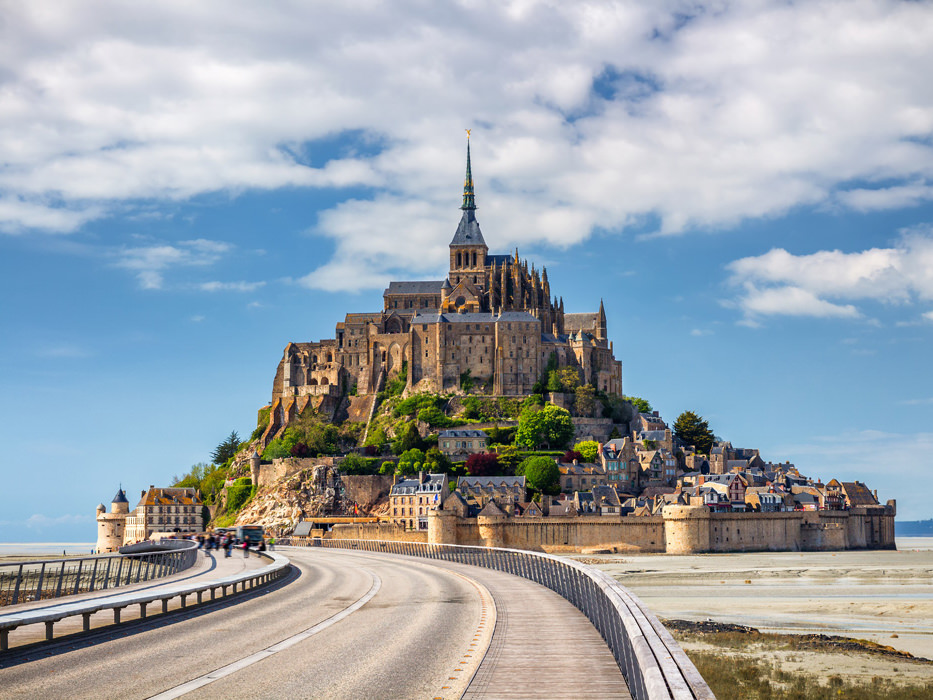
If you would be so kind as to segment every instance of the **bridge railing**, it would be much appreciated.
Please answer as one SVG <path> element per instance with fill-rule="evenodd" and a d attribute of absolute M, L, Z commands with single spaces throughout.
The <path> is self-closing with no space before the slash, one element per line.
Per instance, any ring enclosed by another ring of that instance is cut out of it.
<path fill-rule="evenodd" d="M 713 693 L 684 652 L 660 622 L 637 597 L 605 572 L 571 559 L 521 550 L 389 541 L 315 539 L 308 545 L 398 554 L 462 563 L 506 572 L 532 580 L 554 591 L 569 601 L 587 617 L 600 633 L 612 652 L 635 700 L 715 700 Z"/>
<path fill-rule="evenodd" d="M 261 568 L 248 570 L 220 579 L 168 582 L 143 589 L 104 595 L 0 613 L 0 655 L 10 649 L 10 633 L 20 627 L 45 623 L 45 641 L 52 641 L 54 637 L 54 625 L 58 622 L 78 615 L 82 615 L 82 632 L 91 631 L 91 617 L 99 612 L 112 611 L 114 624 L 121 624 L 121 611 L 131 606 L 139 605 L 139 618 L 144 619 L 151 614 L 147 607 L 160 602 L 162 614 L 169 613 L 169 602 L 176 598 L 180 599 L 180 609 L 186 609 L 189 605 L 188 598 L 195 595 L 198 605 L 203 604 L 205 595 L 209 595 L 209 601 L 243 593 L 271 583 L 288 573 L 290 566 L 289 558 L 274 552 L 258 552 L 259 556 L 270 562 Z M 196 542 L 192 551 L 197 556 Z"/>
<path fill-rule="evenodd" d="M 0 606 L 10 605 L 108 589 L 169 576 L 191 567 L 197 560 L 197 542 L 189 540 L 165 540 L 158 545 L 161 551 L 154 551 L 19 562 L 0 565 Z"/>

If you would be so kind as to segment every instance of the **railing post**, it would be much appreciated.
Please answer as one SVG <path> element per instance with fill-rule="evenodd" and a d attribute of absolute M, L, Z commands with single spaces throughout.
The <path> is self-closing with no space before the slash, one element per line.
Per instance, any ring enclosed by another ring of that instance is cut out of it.
<path fill-rule="evenodd" d="M 38 579 L 36 591 L 35 595 L 34 600 L 37 601 L 41 599 L 41 595 L 42 587 L 46 564 L 43 561 L 40 571 Z"/>
<path fill-rule="evenodd" d="M 79 590 L 84 558 L 80 558 L 78 562 L 78 566 L 75 578 L 75 583 L 72 595 L 78 594 Z"/>
<path fill-rule="evenodd" d="M 23 573 L 23 565 L 19 564 L 17 576 L 15 582 L 12 601 L 12 604 L 16 604 L 18 601 L 19 592 L 21 584 Z"/>
<path fill-rule="evenodd" d="M 66 562 L 62 560 L 60 568 L 60 572 L 56 588 L 55 597 L 60 597 L 66 567 Z"/>
<path fill-rule="evenodd" d="M 90 592 L 93 592 L 95 590 L 97 582 L 96 575 L 97 577 L 97 570 L 99 559 L 94 559 L 94 565 L 91 576 Z"/>

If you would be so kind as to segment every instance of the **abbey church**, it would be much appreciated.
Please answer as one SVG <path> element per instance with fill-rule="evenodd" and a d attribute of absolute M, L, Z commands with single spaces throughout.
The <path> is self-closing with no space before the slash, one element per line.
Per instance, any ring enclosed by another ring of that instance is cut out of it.
<path fill-rule="evenodd" d="M 445 393 L 459 391 L 466 376 L 476 391 L 495 396 L 526 396 L 541 377 L 553 355 L 559 367 L 577 367 L 583 381 L 608 394 L 622 395 L 621 363 L 614 358 L 602 302 L 595 313 L 565 313 L 563 299 L 552 294 L 546 269 L 539 271 L 517 254 L 490 254 L 477 219 L 468 140 L 461 220 L 449 244 L 450 258 L 448 275 L 444 280 L 391 282 L 383 295 L 383 310 L 369 313 L 349 313 L 336 327 L 334 339 L 288 343 L 274 379 L 271 430 L 283 427 L 315 397 L 368 396 L 381 390 L 387 382 L 405 371 L 406 393 L 426 392 Z"/>

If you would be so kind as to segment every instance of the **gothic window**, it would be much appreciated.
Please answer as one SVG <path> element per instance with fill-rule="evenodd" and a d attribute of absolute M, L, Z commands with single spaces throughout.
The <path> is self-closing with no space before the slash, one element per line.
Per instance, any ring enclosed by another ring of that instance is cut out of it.
<path fill-rule="evenodd" d="M 477 264 L 476 252 L 474 251 L 472 254 L 472 266 L 475 268 Z M 476 282 L 476 278 L 474 275 L 474 283 Z"/>
<path fill-rule="evenodd" d="M 477 277 L 475 274 L 473 277 L 473 283 L 476 284 L 477 282 Z"/>
<path fill-rule="evenodd" d="M 460 252 L 457 252 L 456 263 L 456 267 L 458 268 L 462 267 L 462 263 L 461 254 Z"/>
<path fill-rule="evenodd" d="M 327 356 L 327 362 L 329 363 L 333 361 L 333 358 L 332 353 L 328 352 L 326 358 Z"/>

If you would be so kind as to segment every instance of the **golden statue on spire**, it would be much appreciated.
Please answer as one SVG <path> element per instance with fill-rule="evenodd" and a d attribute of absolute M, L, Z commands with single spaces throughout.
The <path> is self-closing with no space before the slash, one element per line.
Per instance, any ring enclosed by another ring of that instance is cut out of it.
<path fill-rule="evenodd" d="M 471 130 L 472 129 L 465 129 L 466 133 L 467 133 L 468 139 L 470 138 Z"/>

